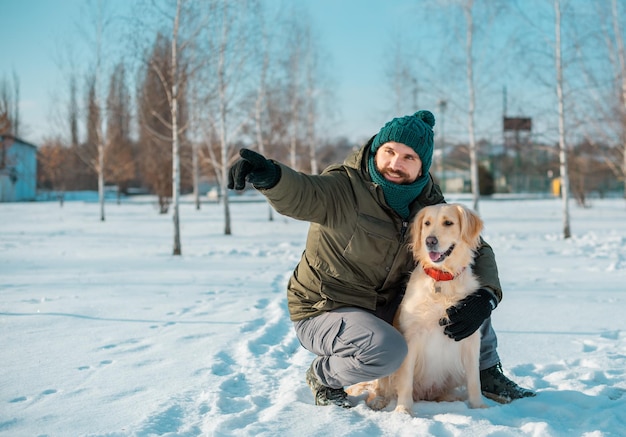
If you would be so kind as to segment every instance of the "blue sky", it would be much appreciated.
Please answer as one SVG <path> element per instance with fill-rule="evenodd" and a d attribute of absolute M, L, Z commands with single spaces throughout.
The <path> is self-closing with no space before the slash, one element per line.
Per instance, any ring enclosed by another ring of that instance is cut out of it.
<path fill-rule="evenodd" d="M 411 59 L 418 70 L 431 65 L 430 81 L 418 102 L 417 109 L 431 109 L 438 119 L 437 131 L 442 125 L 436 102 L 447 92 L 449 97 L 466 94 L 463 59 L 450 64 L 452 46 L 463 47 L 463 39 L 453 34 L 464 26 L 453 22 L 450 14 L 431 16 L 433 3 L 426 0 L 295 0 L 307 9 L 319 38 L 319 47 L 328 54 L 327 71 L 335 86 L 335 98 L 332 103 L 338 112 L 335 123 L 327 127 L 330 137 L 345 136 L 360 143 L 373 135 L 393 116 L 404 115 L 391 112 L 388 81 L 385 76 L 389 69 L 390 49 L 399 41 L 406 44 L 406 50 L 417 54 Z M 88 55 L 77 30 L 81 9 L 85 10 L 88 0 L 0 0 L 0 45 L 0 78 L 11 80 L 14 71 L 19 75 L 21 128 L 20 137 L 38 145 L 44 137 L 58 134 L 64 122 L 67 87 L 59 60 L 69 44 L 78 57 Z M 477 56 L 481 58 L 483 71 L 475 71 L 478 87 L 489 88 L 487 100 L 481 100 L 476 122 L 483 127 L 478 136 L 498 137 L 501 126 L 502 104 L 502 88 L 507 85 L 509 107 L 513 115 L 534 116 L 534 127 L 543 121 L 541 111 L 551 111 L 546 117 L 553 117 L 553 106 L 544 102 L 551 94 L 550 90 L 532 83 L 523 83 L 526 79 L 519 60 L 503 59 L 502 45 L 506 43 L 505 33 L 513 31 L 514 22 L 504 19 L 496 23 L 495 30 L 485 39 L 488 49 L 482 52 L 477 42 Z M 446 138 L 451 138 L 456 133 L 466 138 L 465 106 L 456 106 L 456 121 L 453 105 L 449 105 L 446 115 Z M 108 7 L 123 14 L 134 0 L 107 0 Z M 543 0 L 525 0 L 521 3 L 531 12 L 539 5 L 545 8 L 548 3 Z M 282 5 L 290 0 L 264 0 L 268 4 Z M 503 64 L 500 71 L 491 69 L 491 61 Z M 544 72 L 549 80 L 553 76 L 551 63 Z M 551 119 L 549 125 L 556 125 Z"/>
<path fill-rule="evenodd" d="M 45 135 L 56 131 L 53 124 L 58 123 L 58 114 L 64 111 L 65 107 L 59 107 L 59 102 L 65 102 L 65 89 L 67 85 L 63 82 L 60 61 L 63 45 L 68 41 L 74 41 L 80 36 L 76 35 L 78 12 L 86 2 L 82 0 L 0 0 L 0 18 L 3 23 L 0 27 L 0 41 L 2 46 L 0 60 L 0 76 L 12 83 L 14 71 L 19 78 L 21 134 L 24 140 L 39 144 Z"/>
<path fill-rule="evenodd" d="M 329 55 L 329 73 L 336 84 L 336 103 L 340 115 L 337 123 L 331 127 L 336 133 L 359 141 L 372 135 L 386 122 L 388 117 L 380 107 L 380 94 L 385 92 L 383 60 L 390 33 L 402 23 L 408 24 L 407 12 L 416 2 L 409 0 L 378 1 L 374 0 L 309 0 L 305 2 L 320 38 L 320 45 Z M 80 36 L 76 31 L 80 9 L 86 4 L 86 0 L 0 0 L 2 55 L 0 59 L 0 76 L 12 81 L 13 70 L 19 75 L 20 95 L 20 112 L 23 129 L 21 135 L 28 141 L 37 143 L 59 123 L 59 114 L 65 110 L 56 104 L 65 99 L 63 92 L 67 85 L 63 82 L 59 59 L 65 41 L 75 42 Z M 129 1 L 108 0 L 116 7 L 125 8 Z"/>
<path fill-rule="evenodd" d="M 48 106 L 48 91 L 55 78 L 57 71 L 52 58 L 54 47 L 54 41 L 60 30 L 69 26 L 69 20 L 64 10 L 70 9 L 68 1 L 62 9 L 57 2 L 38 0 L 0 0 L 0 18 L 3 24 L 0 28 L 0 40 L 2 55 L 0 59 L 0 76 L 11 82 L 14 71 L 19 78 L 20 92 L 20 114 L 24 127 L 24 139 L 33 142 L 39 141 L 43 126 L 47 124 L 46 113 Z"/>

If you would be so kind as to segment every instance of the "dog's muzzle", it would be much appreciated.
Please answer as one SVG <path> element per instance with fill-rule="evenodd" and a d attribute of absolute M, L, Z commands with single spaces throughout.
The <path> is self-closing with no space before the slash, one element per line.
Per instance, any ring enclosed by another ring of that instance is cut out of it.
<path fill-rule="evenodd" d="M 451 254 L 455 247 L 455 244 L 453 244 L 444 252 L 429 251 L 429 256 L 431 260 L 432 261 L 437 263 L 441 262 Z"/>

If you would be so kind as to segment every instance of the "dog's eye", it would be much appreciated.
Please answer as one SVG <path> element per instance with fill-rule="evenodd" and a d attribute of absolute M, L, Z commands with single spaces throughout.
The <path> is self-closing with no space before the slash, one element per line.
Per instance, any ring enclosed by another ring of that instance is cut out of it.
<path fill-rule="evenodd" d="M 424 221 L 424 225 L 426 226 L 430 226 L 430 224 L 431 224 L 429 220 L 425 220 L 427 221 Z"/>
<path fill-rule="evenodd" d="M 449 220 L 445 220 L 443 224 L 445 225 L 443 226 L 450 227 L 448 226 L 453 226 L 454 224 L 453 222 Z"/>

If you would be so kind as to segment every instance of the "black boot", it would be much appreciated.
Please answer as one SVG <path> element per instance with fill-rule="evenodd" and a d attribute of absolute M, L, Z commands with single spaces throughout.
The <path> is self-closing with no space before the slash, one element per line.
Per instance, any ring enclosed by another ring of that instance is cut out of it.
<path fill-rule="evenodd" d="M 504 404 L 509 403 L 517 399 L 536 396 L 536 393 L 528 389 L 519 386 L 503 374 L 501 362 L 491 367 L 480 372 L 481 389 L 484 396 L 497 402 Z"/>
<path fill-rule="evenodd" d="M 306 382 L 313 393 L 315 404 L 319 406 L 336 405 L 345 408 L 349 408 L 353 407 L 352 403 L 349 400 L 346 393 L 342 387 L 337 389 L 329 387 L 323 385 L 316 376 L 313 370 L 313 365 L 311 365 L 306 373 Z"/>

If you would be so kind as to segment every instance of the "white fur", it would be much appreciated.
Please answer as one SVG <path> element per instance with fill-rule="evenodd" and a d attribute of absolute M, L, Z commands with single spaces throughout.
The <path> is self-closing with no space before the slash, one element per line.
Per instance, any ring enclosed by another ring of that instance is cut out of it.
<path fill-rule="evenodd" d="M 478 249 L 482 220 L 474 213 L 460 204 L 444 204 L 425 208 L 420 212 L 411 226 L 411 243 L 414 256 L 419 263 L 409 280 L 405 295 L 393 324 L 404 336 L 408 345 L 408 354 L 400 368 L 390 376 L 371 382 L 357 384 L 348 390 L 353 396 L 369 390 L 368 404 L 375 409 L 384 408 L 394 396 L 397 400 L 396 411 L 412 414 L 413 401 L 421 400 L 437 401 L 458 399 L 454 392 L 461 386 L 466 386 L 468 401 L 471 408 L 484 407 L 480 390 L 479 367 L 480 335 L 478 331 L 467 338 L 457 342 L 445 335 L 439 320 L 446 318 L 446 309 L 454 305 L 477 289 L 479 285 L 471 270 L 474 250 Z M 428 237 L 437 239 L 436 251 L 444 253 L 453 243 L 455 249 L 443 260 L 431 261 L 426 243 Z M 454 279 L 446 281 L 436 281 L 425 273 L 425 267 L 433 267 L 456 275 Z"/>

